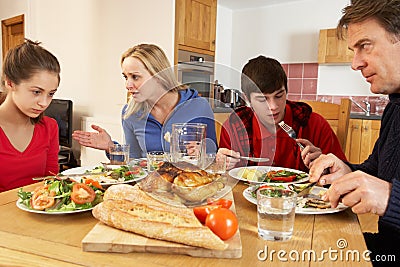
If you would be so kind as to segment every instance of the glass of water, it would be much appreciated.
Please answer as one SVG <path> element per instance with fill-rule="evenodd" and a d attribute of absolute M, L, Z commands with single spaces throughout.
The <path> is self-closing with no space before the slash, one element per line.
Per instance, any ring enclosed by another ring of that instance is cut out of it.
<path fill-rule="evenodd" d="M 114 145 L 110 147 L 109 152 L 110 164 L 117 165 L 127 165 L 129 162 L 130 145 L 128 144 L 114 144 Z"/>
<path fill-rule="evenodd" d="M 263 188 L 257 190 L 257 202 L 258 224 L 258 234 L 262 239 L 272 241 L 283 241 L 290 240 L 292 236 L 295 218 L 295 213 L 297 193 L 291 190 L 277 187 L 271 187 Z"/>

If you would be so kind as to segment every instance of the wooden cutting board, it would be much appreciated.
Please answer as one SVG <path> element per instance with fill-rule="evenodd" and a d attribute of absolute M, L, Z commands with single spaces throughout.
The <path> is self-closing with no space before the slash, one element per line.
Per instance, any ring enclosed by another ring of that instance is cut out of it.
<path fill-rule="evenodd" d="M 153 239 L 143 236 L 111 227 L 99 222 L 94 227 L 84 238 L 82 241 L 82 247 L 83 251 L 100 252 L 115 252 L 119 253 L 142 252 L 158 253 L 179 254 L 183 254 L 198 257 L 229 258 L 241 258 L 242 254 L 242 247 L 239 229 L 231 239 L 224 241 L 228 244 L 228 248 L 222 251 L 190 246 L 172 242 Z M 231 209 L 236 213 L 232 192 L 230 192 L 223 198 L 231 199 L 233 202 Z"/>

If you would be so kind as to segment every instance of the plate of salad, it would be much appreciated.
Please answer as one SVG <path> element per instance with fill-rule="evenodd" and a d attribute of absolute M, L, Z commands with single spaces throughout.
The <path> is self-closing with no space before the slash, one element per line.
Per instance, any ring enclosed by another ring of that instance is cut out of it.
<path fill-rule="evenodd" d="M 80 183 L 67 179 L 46 179 L 42 185 L 40 185 L 32 191 L 25 191 L 21 187 L 18 192 L 19 198 L 16 203 L 17 207 L 28 212 L 44 214 L 66 214 L 83 212 L 91 210 L 98 204 L 103 201 L 104 189 L 102 189 L 101 185 L 95 181 L 89 181 L 85 183 Z"/>
<path fill-rule="evenodd" d="M 135 182 L 139 181 L 143 179 L 147 176 L 147 172 L 143 168 L 139 166 L 118 165 L 102 164 L 101 165 L 85 166 L 69 169 L 62 172 L 60 177 L 68 177 L 73 180 L 79 182 L 83 182 L 83 183 L 87 180 L 94 180 L 99 182 L 103 186 L 109 186 L 115 184 Z"/>
<path fill-rule="evenodd" d="M 243 181 L 249 182 L 253 184 L 288 184 L 301 183 L 309 180 L 309 177 L 307 173 L 297 170 L 286 168 L 281 167 L 265 166 L 250 166 L 244 167 L 235 168 L 229 171 L 229 175 L 234 178 Z"/>

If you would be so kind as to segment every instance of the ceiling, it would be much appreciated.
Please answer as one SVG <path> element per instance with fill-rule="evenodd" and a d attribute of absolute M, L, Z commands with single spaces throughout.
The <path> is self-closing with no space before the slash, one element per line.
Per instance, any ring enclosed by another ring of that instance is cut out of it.
<path fill-rule="evenodd" d="M 294 2 L 305 1 L 303 0 L 218 0 L 218 5 L 222 6 L 229 9 L 234 10 L 246 9 L 263 7 L 272 5 L 290 3 L 290 2 Z"/>

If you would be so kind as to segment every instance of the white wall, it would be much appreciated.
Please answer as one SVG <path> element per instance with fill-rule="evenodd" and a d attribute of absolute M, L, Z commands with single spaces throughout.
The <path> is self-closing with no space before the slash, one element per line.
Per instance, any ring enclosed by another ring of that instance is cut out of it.
<path fill-rule="evenodd" d="M 2 20 L 25 14 L 25 20 L 28 18 L 26 18 L 28 11 L 28 6 L 29 0 L 17 0 L 19 1 L 11 0 L 0 0 L 0 20 Z M 2 55 L 2 42 L 0 42 L 0 52 Z M 2 68 L 2 60 L 0 60 L 0 71 Z M 0 35 L 1 37 L 1 33 L 0 31 Z M 26 28 L 25 31 L 26 33 Z"/>
<path fill-rule="evenodd" d="M 115 118 L 116 122 L 120 123 L 121 108 L 126 101 L 126 93 L 120 67 L 120 57 L 128 48 L 140 43 L 147 42 L 159 45 L 165 52 L 171 62 L 173 62 L 174 40 L 174 18 L 175 0 L 120 0 L 116 1 L 102 0 L 17 0 L 0 0 L 0 19 L 4 19 L 21 14 L 25 14 L 26 32 L 26 37 L 35 40 L 41 41 L 44 46 L 58 57 L 61 65 L 61 83 L 55 98 L 73 99 L 74 107 L 74 129 L 81 129 L 81 116 L 95 117 L 98 122 L 103 118 Z M 80 146 L 74 142 L 75 155 L 79 156 Z"/>
<path fill-rule="evenodd" d="M 282 63 L 317 63 L 319 30 L 326 28 L 335 28 L 337 23 L 341 16 L 341 10 L 348 4 L 350 0 L 304 0 L 290 3 L 277 4 L 262 8 L 237 10 L 232 12 L 232 29 L 227 22 L 217 26 L 217 32 L 232 32 L 232 40 L 220 39 L 221 34 L 217 36 L 216 58 L 222 62 L 231 62 L 232 69 L 241 70 L 248 60 L 261 54 L 267 56 L 274 57 Z M 352 70 L 349 65 L 337 66 L 324 66 L 319 67 L 318 94 L 347 95 L 369 95 L 369 87 L 360 74 Z M 229 55 L 222 51 L 231 51 L 230 60 L 226 59 Z M 219 6 L 218 12 L 228 13 Z"/>

